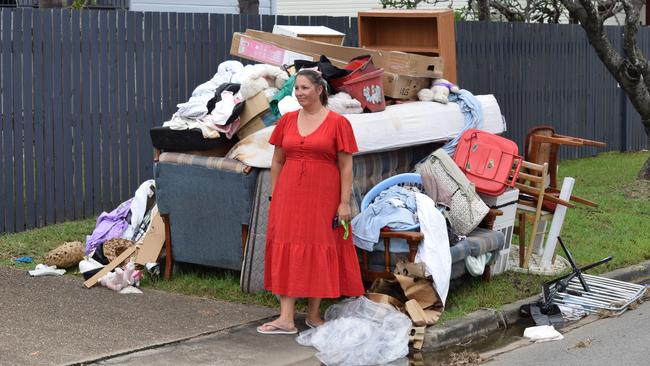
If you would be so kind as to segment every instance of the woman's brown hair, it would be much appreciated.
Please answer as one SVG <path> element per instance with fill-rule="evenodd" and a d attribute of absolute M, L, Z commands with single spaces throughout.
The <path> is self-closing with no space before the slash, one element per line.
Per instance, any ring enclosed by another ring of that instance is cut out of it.
<path fill-rule="evenodd" d="M 316 86 L 322 86 L 322 91 L 319 96 L 320 101 L 323 106 L 327 106 L 328 102 L 327 83 L 320 73 L 314 70 L 302 69 L 297 73 L 296 77 L 301 76 L 305 77 L 310 80 L 311 83 Z"/>

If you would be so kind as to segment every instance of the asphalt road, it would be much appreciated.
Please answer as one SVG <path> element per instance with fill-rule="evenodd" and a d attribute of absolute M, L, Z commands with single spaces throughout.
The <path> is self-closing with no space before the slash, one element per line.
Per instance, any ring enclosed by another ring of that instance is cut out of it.
<path fill-rule="evenodd" d="M 510 366 L 545 365 L 582 366 L 645 365 L 650 364 L 648 357 L 648 344 L 650 344 L 650 303 L 645 303 L 633 310 L 629 310 L 618 318 L 607 318 L 595 321 L 570 331 L 564 334 L 564 340 L 535 344 L 531 344 L 497 356 L 493 360 L 484 364 L 491 366 Z"/>

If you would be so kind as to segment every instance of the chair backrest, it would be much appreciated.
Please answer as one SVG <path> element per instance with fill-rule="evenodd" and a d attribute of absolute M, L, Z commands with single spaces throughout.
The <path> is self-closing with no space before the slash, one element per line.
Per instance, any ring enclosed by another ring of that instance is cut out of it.
<path fill-rule="evenodd" d="M 520 192 L 520 198 L 518 203 L 522 205 L 535 207 L 534 217 L 532 229 L 525 253 L 521 251 L 523 248 L 520 247 L 520 264 L 523 268 L 528 268 L 528 263 L 532 254 L 533 247 L 541 216 L 545 190 L 545 179 L 548 169 L 548 162 L 541 165 L 526 161 L 522 161 L 521 168 L 515 186 Z M 532 201 L 526 200 L 527 196 L 532 198 Z M 523 225 L 521 220 L 519 225 Z"/>
<path fill-rule="evenodd" d="M 542 205 L 545 191 L 545 185 L 544 183 L 546 175 L 548 171 L 548 163 L 538 164 L 526 161 L 523 161 L 521 165 L 521 169 L 516 181 L 515 186 L 522 193 L 532 197 L 533 201 L 529 203 L 529 202 L 520 199 L 520 203 L 535 207 L 537 211 L 541 212 Z"/>
<path fill-rule="evenodd" d="M 521 169 L 514 186 L 520 190 L 520 198 L 519 203 L 537 208 L 537 210 L 541 210 L 542 204 L 546 203 L 560 204 L 573 209 L 576 206 L 566 200 L 561 199 L 556 195 L 548 192 L 549 187 L 545 183 L 545 177 L 548 175 L 549 163 L 537 164 L 524 160 L 521 165 Z M 525 194 L 528 198 L 532 198 L 531 202 L 523 199 L 521 194 Z"/>

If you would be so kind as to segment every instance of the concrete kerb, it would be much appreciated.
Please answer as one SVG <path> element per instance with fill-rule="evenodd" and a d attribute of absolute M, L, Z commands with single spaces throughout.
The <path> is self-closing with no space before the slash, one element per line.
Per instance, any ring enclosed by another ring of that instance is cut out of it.
<path fill-rule="evenodd" d="M 520 320 L 519 309 L 522 305 L 537 301 L 540 295 L 536 295 L 510 304 L 504 305 L 502 309 L 481 309 L 465 316 L 448 322 L 441 326 L 429 327 L 426 332 L 422 351 L 436 351 L 456 345 L 468 343 L 497 330 L 511 326 Z M 610 278 L 628 282 L 640 282 L 650 278 L 650 261 L 646 261 L 639 264 L 615 270 L 601 275 Z"/>

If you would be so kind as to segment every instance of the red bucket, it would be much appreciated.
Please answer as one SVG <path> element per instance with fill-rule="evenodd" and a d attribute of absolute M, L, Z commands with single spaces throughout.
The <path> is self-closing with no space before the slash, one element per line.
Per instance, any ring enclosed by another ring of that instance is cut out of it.
<path fill-rule="evenodd" d="M 346 92 L 361 103 L 361 107 L 372 112 L 377 112 L 385 110 L 385 104 L 382 79 L 383 75 L 383 69 L 376 69 L 370 55 L 355 57 L 344 68 L 351 71 L 349 75 L 336 79 L 330 81 L 331 86 L 338 92 Z"/>
<path fill-rule="evenodd" d="M 361 103 L 361 107 L 370 111 L 371 112 L 379 112 L 385 110 L 385 100 L 383 92 L 383 87 L 382 78 L 384 73 L 383 69 L 378 69 L 358 77 L 347 81 L 337 90 L 348 93 L 352 98 L 357 100 Z"/>

